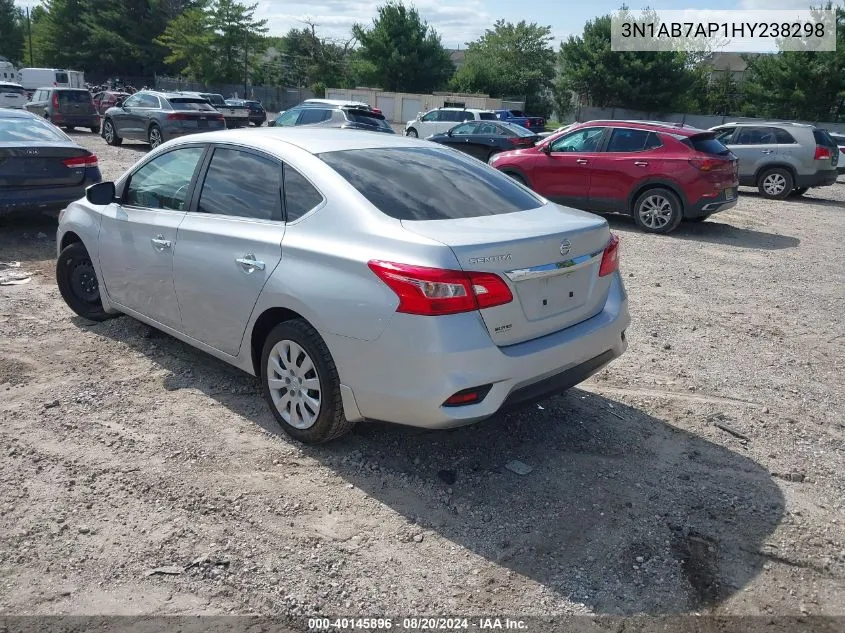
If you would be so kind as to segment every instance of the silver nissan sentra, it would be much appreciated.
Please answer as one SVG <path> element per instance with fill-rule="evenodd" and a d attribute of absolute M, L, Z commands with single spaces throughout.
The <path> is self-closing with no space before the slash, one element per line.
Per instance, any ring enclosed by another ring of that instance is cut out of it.
<path fill-rule="evenodd" d="M 624 352 L 629 321 L 626 293 L 618 269 L 618 241 L 602 217 L 553 204 L 478 160 L 430 142 L 395 135 L 328 129 L 291 128 L 213 132 L 172 140 L 145 156 L 115 182 L 99 183 L 61 213 L 58 234 L 57 282 L 64 300 L 79 316 L 100 321 L 123 312 L 259 377 L 270 409 L 284 430 L 299 441 L 315 443 L 337 438 L 364 418 L 432 428 L 454 427 L 487 418 L 503 408 L 549 396 L 583 381 Z"/>

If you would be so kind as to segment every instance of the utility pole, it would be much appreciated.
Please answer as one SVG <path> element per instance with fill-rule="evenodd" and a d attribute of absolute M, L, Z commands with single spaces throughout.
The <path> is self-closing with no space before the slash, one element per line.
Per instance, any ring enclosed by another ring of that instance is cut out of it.
<path fill-rule="evenodd" d="M 246 99 L 248 98 L 247 92 L 248 70 L 248 47 L 249 35 L 248 33 L 245 34 L 244 51 L 244 89 L 243 98 Z"/>
<path fill-rule="evenodd" d="M 28 40 L 30 60 L 30 65 L 34 67 L 35 63 L 33 56 L 32 36 L 31 25 L 30 13 L 30 9 L 28 6 L 26 9 Z"/>

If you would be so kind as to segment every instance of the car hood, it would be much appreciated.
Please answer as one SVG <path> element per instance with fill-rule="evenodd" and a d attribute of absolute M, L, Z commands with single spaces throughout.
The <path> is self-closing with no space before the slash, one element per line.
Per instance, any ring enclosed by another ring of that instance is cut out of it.
<path fill-rule="evenodd" d="M 495 154 L 494 158 L 497 162 L 504 159 L 510 158 L 514 158 L 526 155 L 531 155 L 536 154 L 536 145 L 534 147 L 504 151 L 497 154 Z M 543 140 L 539 138 L 538 143 Z"/>

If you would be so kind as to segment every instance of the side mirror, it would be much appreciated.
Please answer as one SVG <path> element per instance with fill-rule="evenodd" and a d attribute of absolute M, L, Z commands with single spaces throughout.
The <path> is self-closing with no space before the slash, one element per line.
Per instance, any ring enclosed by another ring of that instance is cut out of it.
<path fill-rule="evenodd" d="M 540 144 L 540 149 L 544 154 L 549 155 L 550 155 L 552 151 L 551 148 L 551 143 L 545 143 L 541 145 Z"/>
<path fill-rule="evenodd" d="M 452 137 L 453 135 L 453 133 L 451 129 L 447 131 L 447 136 Z"/>
<path fill-rule="evenodd" d="M 102 206 L 107 205 L 115 201 L 116 191 L 114 183 L 110 181 L 106 181 L 91 185 L 86 189 L 86 200 L 92 204 Z"/>

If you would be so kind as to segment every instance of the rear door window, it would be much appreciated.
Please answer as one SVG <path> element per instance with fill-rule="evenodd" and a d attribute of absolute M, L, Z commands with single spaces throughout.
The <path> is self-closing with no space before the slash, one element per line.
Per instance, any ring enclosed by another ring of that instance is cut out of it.
<path fill-rule="evenodd" d="M 772 128 L 775 137 L 778 144 L 796 144 L 797 142 L 791 134 L 787 131 L 783 129 L 779 128 Z"/>
<path fill-rule="evenodd" d="M 299 125 L 305 125 L 319 123 L 328 119 L 331 118 L 331 111 L 327 109 L 317 108 L 304 108 L 297 123 Z"/>
<path fill-rule="evenodd" d="M 654 134 L 647 130 L 632 129 L 624 128 L 614 128 L 611 133 L 610 139 L 607 147 L 606 152 L 619 153 L 627 153 L 644 151 L 649 143 L 649 137 Z"/>
<path fill-rule="evenodd" d="M 773 145 L 778 143 L 772 128 L 758 127 L 741 127 L 735 142 L 738 145 Z"/>
<path fill-rule="evenodd" d="M 518 212 L 543 206 L 541 200 L 515 183 L 510 177 L 489 168 L 479 161 L 445 149 L 415 147 L 411 148 L 387 148 L 338 151 L 319 154 L 320 158 L 341 175 L 379 210 L 390 217 L 402 220 L 434 220 L 464 218 Z"/>
<path fill-rule="evenodd" d="M 216 148 L 204 179 L 198 207 L 198 212 L 263 220 L 282 221 L 281 201 L 281 184 L 282 168 L 281 164 L 267 157 L 228 148 Z"/>

